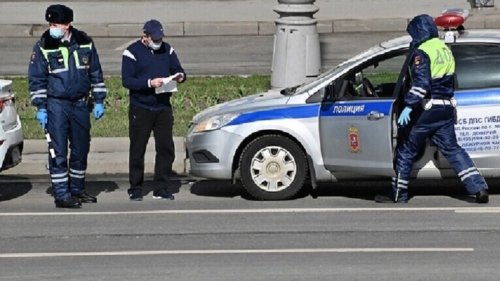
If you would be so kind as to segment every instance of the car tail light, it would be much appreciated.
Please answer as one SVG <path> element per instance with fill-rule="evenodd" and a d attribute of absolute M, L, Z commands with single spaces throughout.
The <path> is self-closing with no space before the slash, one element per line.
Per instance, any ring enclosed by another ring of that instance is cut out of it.
<path fill-rule="evenodd" d="M 12 100 L 14 103 L 15 99 L 14 97 L 11 93 L 11 95 L 0 97 L 0 112 L 1 114 L 4 108 L 5 103 L 6 103 L 10 100 Z"/>

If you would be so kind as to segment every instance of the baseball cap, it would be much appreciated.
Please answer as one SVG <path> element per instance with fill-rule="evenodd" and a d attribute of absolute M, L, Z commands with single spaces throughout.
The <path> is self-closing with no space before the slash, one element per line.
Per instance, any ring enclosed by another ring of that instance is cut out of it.
<path fill-rule="evenodd" d="M 160 38 L 164 37 L 163 28 L 160 22 L 156 20 L 152 19 L 148 21 L 144 24 L 143 31 L 146 35 L 148 35 L 154 40 L 160 39 Z"/>

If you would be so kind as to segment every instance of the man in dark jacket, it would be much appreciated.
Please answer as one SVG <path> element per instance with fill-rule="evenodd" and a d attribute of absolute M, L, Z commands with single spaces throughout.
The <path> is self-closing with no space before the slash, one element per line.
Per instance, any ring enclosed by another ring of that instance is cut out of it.
<path fill-rule="evenodd" d="M 420 15 L 411 20 L 406 30 L 412 37 L 410 48 L 413 53 L 411 68 L 412 85 L 405 98 L 405 106 L 398 120 L 398 124 L 403 127 L 402 143 L 398 146 L 395 167 L 396 176 L 392 180 L 392 188 L 388 196 L 377 195 L 375 201 L 382 203 L 393 202 L 405 204 L 408 200 L 408 186 L 413 163 L 417 154 L 425 144 L 428 137 L 448 161 L 464 184 L 469 193 L 476 195 L 476 203 L 487 203 L 489 199 L 486 182 L 465 150 L 458 145 L 454 127 L 456 120 L 456 101 L 454 97 L 454 84 L 455 62 L 452 52 L 439 38 L 438 31 L 432 17 L 425 15 Z"/>
<path fill-rule="evenodd" d="M 47 8 L 45 16 L 46 20 L 49 24 L 49 28 L 35 45 L 31 57 L 29 68 L 29 84 L 31 103 L 38 108 L 36 117 L 43 129 L 47 129 L 50 134 L 56 158 L 49 157 L 49 166 L 56 207 L 67 208 L 80 208 L 82 203 L 96 203 L 97 199 L 85 192 L 85 174 L 87 166 L 87 158 L 90 146 L 90 122 L 88 102 L 90 91 L 95 101 L 94 114 L 96 120 L 101 118 L 104 113 L 103 102 L 106 96 L 106 88 L 104 83 L 102 70 L 97 52 L 92 40 L 87 34 L 72 27 L 73 11 L 64 5 L 52 5 Z M 68 171 L 68 138 L 71 151 Z"/>
<path fill-rule="evenodd" d="M 173 90 L 163 87 L 168 77 L 177 82 L 185 82 L 186 75 L 174 50 L 169 44 L 163 41 L 164 34 L 162 24 L 154 19 L 145 23 L 141 39 L 132 44 L 124 51 L 122 59 L 122 82 L 124 87 L 129 89 L 130 96 L 129 127 L 130 148 L 129 155 L 129 175 L 130 187 L 128 191 L 129 199 L 133 201 L 142 201 L 142 187 L 144 179 L 144 157 L 148 141 L 153 130 L 155 140 L 156 154 L 154 177 L 155 185 L 153 195 L 154 199 L 174 200 L 174 196 L 167 191 L 175 154 L 172 132 L 173 126 L 173 112 L 171 106 L 170 99 Z"/>

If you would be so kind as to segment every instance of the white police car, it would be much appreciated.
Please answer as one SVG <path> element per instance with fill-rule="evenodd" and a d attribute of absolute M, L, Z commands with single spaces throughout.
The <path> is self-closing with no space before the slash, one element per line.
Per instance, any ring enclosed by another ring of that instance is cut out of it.
<path fill-rule="evenodd" d="M 298 192 L 308 179 L 314 185 L 318 182 L 386 176 L 394 176 L 393 162 L 398 133 L 396 122 L 404 97 L 410 87 L 409 54 L 410 36 L 404 36 L 380 44 L 350 59 L 311 82 L 292 89 L 274 90 L 221 104 L 202 111 L 193 118 L 185 140 L 192 175 L 213 179 L 240 179 L 248 192 L 257 199 L 268 200 L 277 200 L 290 198 Z M 441 15 L 447 18 L 441 22 L 452 23 L 459 28 L 445 33 L 443 38 L 450 46 L 456 60 L 456 90 L 455 97 L 458 103 L 456 130 L 458 141 L 470 155 L 484 177 L 499 177 L 500 171 L 500 30 L 487 30 L 465 31 L 461 25 L 466 18 L 465 11 L 452 10 Z M 421 153 L 413 168 L 413 176 L 417 178 L 446 178 L 457 176 L 444 158 L 430 142 Z"/>
<path fill-rule="evenodd" d="M 15 107 L 15 97 L 12 91 L 12 81 L 8 80 L 0 80 L 0 171 L 13 167 L 20 163 L 22 159 L 23 139 L 22 126 Z"/>

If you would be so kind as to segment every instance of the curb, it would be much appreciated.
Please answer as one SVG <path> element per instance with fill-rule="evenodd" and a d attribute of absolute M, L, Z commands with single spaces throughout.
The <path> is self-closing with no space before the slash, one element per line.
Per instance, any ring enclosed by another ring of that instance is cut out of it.
<path fill-rule="evenodd" d="M 272 22 L 257 22 L 184 22 L 166 23 L 165 26 L 169 37 L 212 36 L 245 36 L 274 35 L 276 23 Z M 338 20 L 319 20 L 317 24 L 317 30 L 319 34 L 338 33 L 367 32 L 392 32 L 405 31 L 408 23 L 410 19 L 404 18 L 392 18 L 390 19 L 350 20 L 346 19 Z M 105 24 L 82 23 L 73 25 L 77 28 L 83 30 L 93 37 L 123 38 L 128 37 L 134 38 L 139 36 L 139 32 L 142 28 L 143 23 L 111 24 Z M 46 24 L 0 24 L 0 37 L 19 38 L 40 37 L 47 28 Z M 495 15 L 470 17 L 465 24 L 465 29 L 500 29 L 500 19 Z"/>
<path fill-rule="evenodd" d="M 165 24 L 165 28 L 168 32 L 168 37 L 210 36 L 228 36 L 233 35 L 242 36 L 273 35 L 275 31 L 275 22 L 180 22 L 178 23 L 169 23 Z M 405 31 L 409 19 L 394 19 L 360 20 L 342 20 L 318 21 L 317 28 L 319 34 L 355 32 L 371 32 L 398 31 Z M 73 24 L 78 29 L 83 30 L 93 37 L 111 37 L 109 38 L 137 37 L 141 29 L 143 24 L 138 23 L 136 24 Z M 18 38 L 27 37 L 40 37 L 47 28 L 46 24 L 22 25 L 5 25 L 0 25 L 0 37 Z M 483 20 L 478 26 L 486 26 Z M 494 20 L 488 26 L 495 25 Z M 498 19 L 496 25 L 500 27 Z"/>
<path fill-rule="evenodd" d="M 96 138 L 91 140 L 91 150 L 88 156 L 88 160 L 87 175 L 117 174 L 128 174 L 129 170 L 128 162 L 129 152 L 129 142 L 128 138 Z M 25 140 L 22 162 L 18 165 L 10 169 L 1 172 L 1 175 L 47 175 L 49 173 L 46 167 L 48 158 L 47 151 L 47 145 L 45 140 Z M 173 165 L 173 171 L 178 174 L 185 174 L 189 169 L 189 160 L 185 159 L 184 141 L 182 137 L 174 137 L 175 152 L 176 156 Z M 152 137 L 148 144 L 145 157 L 145 173 L 154 173 L 155 156 L 156 154 L 154 140 Z"/>
<path fill-rule="evenodd" d="M 101 138 L 91 138 L 90 153 L 129 152 L 129 137 L 103 137 Z M 25 139 L 24 141 L 23 156 L 27 155 L 36 154 L 47 154 L 47 144 L 45 139 Z M 174 137 L 174 144 L 176 151 L 185 151 L 184 141 L 184 137 Z M 155 152 L 155 141 L 153 137 L 151 137 L 148 142 L 146 152 Z"/>

